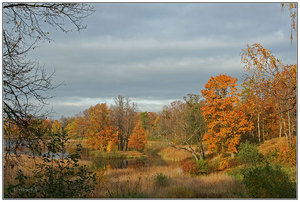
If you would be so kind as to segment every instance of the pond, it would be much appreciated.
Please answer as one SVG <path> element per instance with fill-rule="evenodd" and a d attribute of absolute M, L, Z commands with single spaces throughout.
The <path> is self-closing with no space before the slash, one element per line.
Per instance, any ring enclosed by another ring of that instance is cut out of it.
<path fill-rule="evenodd" d="M 88 148 L 83 147 L 81 153 L 81 160 L 88 161 L 92 162 L 92 168 L 95 169 L 104 168 L 113 169 L 136 168 L 154 166 L 163 166 L 172 164 L 176 164 L 173 162 L 164 160 L 156 153 L 146 153 L 145 155 L 139 156 L 135 158 L 122 156 L 113 157 L 109 154 L 104 157 L 100 155 L 95 151 Z M 22 154 L 40 156 L 42 157 L 48 151 L 44 150 L 40 155 L 36 154 L 33 154 L 28 147 L 28 143 L 24 142 L 18 142 L 11 140 L 4 140 L 4 152 L 9 153 L 15 153 L 14 150 L 15 146 L 18 145 L 17 150 L 17 154 Z M 66 149 L 66 153 L 59 153 L 55 154 L 54 158 L 59 158 L 63 156 L 67 156 L 69 153 L 73 153 L 77 147 L 72 146 Z"/>
<path fill-rule="evenodd" d="M 43 157 L 43 155 L 47 154 L 47 149 L 45 148 L 39 148 L 40 153 L 39 151 L 34 152 L 29 148 L 30 143 L 26 141 L 7 140 L 4 140 L 3 143 L 4 152 L 6 153 L 13 154 L 22 154 L 34 156 Z M 54 159 L 58 159 L 62 157 L 64 157 L 68 155 L 68 153 L 64 153 L 60 152 L 56 153 L 55 154 L 50 152 L 50 155 L 53 156 Z"/>
<path fill-rule="evenodd" d="M 162 166 L 171 164 L 173 162 L 168 162 L 162 159 L 159 155 L 155 154 L 147 154 L 142 156 L 138 158 L 130 158 L 122 156 L 116 157 L 110 157 L 108 156 L 104 157 L 100 155 L 87 148 L 82 148 L 81 160 L 90 161 L 92 162 L 92 167 L 95 169 L 103 168 L 114 169 L 119 168 L 117 169 L 130 168 L 137 168 L 151 166 L 155 165 L 158 166 Z"/>

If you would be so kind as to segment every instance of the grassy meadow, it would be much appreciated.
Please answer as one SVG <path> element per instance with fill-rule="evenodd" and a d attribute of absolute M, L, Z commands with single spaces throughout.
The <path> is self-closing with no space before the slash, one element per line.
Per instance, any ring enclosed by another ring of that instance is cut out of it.
<path fill-rule="evenodd" d="M 240 171 L 246 166 L 239 163 L 232 163 L 224 168 L 220 168 L 220 157 L 215 157 L 207 160 L 209 166 L 207 171 L 201 174 L 189 173 L 183 167 L 183 162 L 192 158 L 191 154 L 183 150 L 177 150 L 160 141 L 148 141 L 146 146 L 144 152 L 132 151 L 125 152 L 121 155 L 120 151 L 102 152 L 90 150 L 88 159 L 83 152 L 81 158 L 78 163 L 85 166 L 96 174 L 96 184 L 93 191 L 87 196 L 90 198 L 251 198 L 243 181 L 243 177 Z M 35 157 L 23 154 L 17 157 L 9 154 L 10 161 L 4 161 L 4 184 L 6 188 L 8 184 L 15 184 L 17 173 L 19 169 L 30 179 L 33 175 L 34 170 L 43 160 L 39 157 Z M 280 148 L 285 140 L 284 138 L 279 138 L 268 141 L 257 147 L 266 159 L 270 153 Z M 297 181 L 296 166 L 283 166 L 282 169 L 295 184 Z M 111 161 L 104 161 L 110 159 L 120 159 L 130 162 L 124 168 L 118 168 L 111 166 Z M 85 140 L 71 140 L 67 147 L 67 151 L 74 149 L 74 144 L 82 143 L 85 147 Z M 273 158 L 272 161 L 279 162 L 279 159 Z M 139 163 L 138 159 L 143 159 L 143 163 Z M 218 166 L 212 164 L 218 161 Z M 237 161 L 234 158 L 230 161 Z M 32 183 L 30 180 L 25 183 Z"/>

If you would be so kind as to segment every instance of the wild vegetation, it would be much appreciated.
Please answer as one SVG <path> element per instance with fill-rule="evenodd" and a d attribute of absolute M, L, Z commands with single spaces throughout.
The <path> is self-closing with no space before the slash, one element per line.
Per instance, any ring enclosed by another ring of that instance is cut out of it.
<path fill-rule="evenodd" d="M 7 41 L 8 33 L 4 31 L 5 48 L 4 65 L 4 142 L 5 151 L 3 156 L 4 198 L 176 198 L 296 198 L 297 172 L 296 168 L 297 162 L 297 65 L 284 64 L 260 44 L 256 43 L 242 50 L 242 61 L 245 71 L 245 78 L 239 86 L 236 78 L 223 74 L 208 78 L 204 89 L 199 89 L 199 94 L 189 94 L 180 100 L 171 103 L 159 112 L 139 112 L 136 105 L 130 99 L 120 95 L 115 98 L 115 103 L 109 107 L 106 103 L 99 103 L 72 117 L 54 120 L 29 112 L 34 108 L 26 105 L 33 98 L 22 100 L 18 91 L 21 87 L 15 87 L 10 72 L 12 67 L 21 68 L 17 72 L 21 83 L 26 82 L 26 77 L 21 77 L 31 71 L 25 62 L 23 66 L 18 63 L 9 63 L 18 60 L 23 61 L 23 55 L 12 55 L 21 52 L 13 49 Z M 78 20 L 90 13 L 90 8 L 80 7 L 76 4 L 4 4 L 4 9 L 17 8 L 25 12 L 28 8 L 32 15 L 43 15 L 33 11 L 39 8 L 54 12 L 53 20 L 60 19 L 55 15 L 65 14 L 80 28 Z M 28 86 L 34 85 L 27 94 L 44 103 L 43 99 L 38 93 L 50 87 L 48 77 L 42 74 L 42 80 L 29 81 Z M 28 37 L 33 37 L 33 32 L 40 37 L 45 33 L 37 27 L 30 31 L 24 21 L 18 17 L 14 28 Z M 17 40 L 11 35 L 13 43 L 22 43 L 23 38 Z M 63 29 L 55 20 L 51 22 Z M 37 81 L 43 82 L 35 89 Z M 71 13 L 62 13 L 65 8 Z M 76 15 L 77 11 L 82 11 L 81 15 Z M 290 9 L 295 8 L 293 3 Z"/>

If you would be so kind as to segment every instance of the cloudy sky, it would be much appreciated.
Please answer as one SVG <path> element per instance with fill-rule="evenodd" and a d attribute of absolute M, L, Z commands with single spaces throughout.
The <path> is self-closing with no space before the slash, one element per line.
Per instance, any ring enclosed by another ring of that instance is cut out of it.
<path fill-rule="evenodd" d="M 128 97 L 137 104 L 140 111 L 157 111 L 174 100 L 182 99 L 188 93 L 200 93 L 210 76 L 214 76 L 225 73 L 242 81 L 243 69 L 240 57 L 241 50 L 245 48 L 247 44 L 260 43 L 285 63 L 294 65 L 297 61 L 297 55 L 296 40 L 291 45 L 290 36 L 290 22 L 288 10 L 282 12 L 280 3 L 139 3 L 96 3 L 95 12 L 82 22 L 87 25 L 87 29 L 66 34 L 51 29 L 53 42 L 40 44 L 39 48 L 32 52 L 32 57 L 37 59 L 50 72 L 55 70 L 54 83 L 64 82 L 60 87 L 48 93 L 54 96 L 49 102 L 54 111 L 53 118 L 59 118 L 63 115 L 72 116 L 95 104 L 105 102 L 109 105 L 113 103 L 113 98 L 119 95 Z"/>

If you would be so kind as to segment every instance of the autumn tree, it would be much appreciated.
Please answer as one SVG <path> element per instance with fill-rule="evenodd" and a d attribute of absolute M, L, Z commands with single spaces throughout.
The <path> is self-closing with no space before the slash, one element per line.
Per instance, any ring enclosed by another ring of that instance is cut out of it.
<path fill-rule="evenodd" d="M 142 125 L 145 130 L 147 138 L 150 139 L 156 139 L 155 134 L 155 128 L 158 120 L 157 119 L 159 118 L 155 112 L 141 112 L 140 115 L 140 120 L 142 121 Z"/>
<path fill-rule="evenodd" d="M 194 94 L 190 94 L 186 97 L 184 97 L 185 102 L 180 101 L 176 101 L 172 102 L 169 106 L 165 106 L 163 110 L 158 117 L 154 122 L 155 127 L 153 132 L 155 133 L 163 139 L 172 147 L 179 150 L 184 150 L 191 153 L 194 156 L 195 160 L 199 160 L 201 158 L 205 158 L 204 148 L 202 140 L 204 134 L 206 130 L 206 125 L 201 111 L 202 103 L 199 95 Z"/>
<path fill-rule="evenodd" d="M 135 126 L 131 135 L 130 136 L 128 143 L 128 147 L 132 149 L 137 149 L 135 150 L 142 151 L 144 149 L 147 142 L 146 134 L 145 133 L 145 129 L 143 128 L 141 120 L 138 120 Z"/>
<path fill-rule="evenodd" d="M 111 108 L 111 112 L 112 121 L 114 128 L 116 134 L 118 134 L 118 140 L 119 142 L 118 149 L 122 151 L 127 151 L 128 147 L 128 142 L 131 134 L 135 125 L 134 123 L 137 121 L 138 117 L 136 111 L 136 107 L 135 103 L 131 103 L 131 101 L 123 96 L 120 95 L 114 99 L 115 103 Z"/>
<path fill-rule="evenodd" d="M 86 127 L 87 129 L 86 124 L 87 123 L 84 119 L 84 116 L 76 115 L 77 116 L 73 117 L 70 118 L 66 127 L 66 130 L 68 134 L 70 137 L 75 139 L 79 138 L 83 139 L 84 138 Z"/>
<path fill-rule="evenodd" d="M 52 123 L 51 132 L 57 134 L 62 134 L 62 129 L 63 131 L 62 126 L 61 122 L 58 121 L 58 120 L 56 120 Z"/>
<path fill-rule="evenodd" d="M 246 117 L 242 110 L 239 107 L 239 102 L 240 102 L 237 91 L 237 79 L 224 74 L 215 77 L 211 77 L 205 87 L 201 92 L 203 97 L 205 98 L 204 105 L 201 109 L 203 111 L 203 115 L 206 121 L 208 130 L 203 139 L 207 146 L 208 152 L 218 152 L 225 153 L 229 152 L 232 154 L 237 152 L 237 147 L 239 144 L 242 135 L 251 129 L 251 123 L 248 122 Z"/>
<path fill-rule="evenodd" d="M 194 94 L 188 94 L 184 99 L 186 103 L 184 113 L 184 133 L 185 133 L 183 142 L 185 142 L 185 144 L 189 145 L 189 149 L 192 154 L 197 157 L 196 160 L 200 155 L 200 158 L 205 159 L 205 152 L 203 144 L 203 137 L 207 130 L 206 125 L 206 123 L 204 119 L 203 114 L 201 109 L 203 105 L 203 101 L 201 99 L 200 95 Z M 192 145 L 196 145 L 196 149 L 193 149 Z"/>
<path fill-rule="evenodd" d="M 107 106 L 106 104 L 98 104 L 94 106 L 91 106 L 89 109 L 84 112 L 84 116 L 82 120 L 86 123 L 82 124 L 84 125 L 85 136 L 87 139 L 86 144 L 95 149 L 99 149 L 105 151 L 110 150 L 113 145 L 118 144 L 118 139 L 117 135 L 114 130 L 110 116 L 110 110 Z"/>
<path fill-rule="evenodd" d="M 285 65 L 260 44 L 253 44 L 253 45 L 242 51 L 242 61 L 244 65 L 245 73 L 245 77 L 243 87 L 247 89 L 248 93 L 246 101 L 252 100 L 254 108 L 255 120 L 254 118 L 255 128 L 259 142 L 263 140 L 266 130 L 270 130 L 270 133 L 278 134 L 277 137 L 284 133 L 289 144 L 291 142 L 292 136 L 295 130 L 295 126 L 296 114 L 296 98 L 297 94 L 296 91 L 297 87 L 296 82 L 296 65 Z M 266 125 L 265 122 L 269 123 L 269 129 Z"/>
<path fill-rule="evenodd" d="M 281 127 L 279 133 L 280 137 L 283 133 L 287 138 L 288 144 L 293 144 L 293 140 L 296 135 L 297 117 L 297 65 L 283 65 L 279 73 L 277 73 L 272 81 L 272 91 L 271 89 L 272 96 L 276 102 L 275 108 L 277 113 L 275 114 L 278 118 Z"/>
<path fill-rule="evenodd" d="M 157 114 L 154 112 L 147 112 L 148 122 L 147 121 L 148 127 L 149 128 L 150 127 L 151 128 L 155 125 L 155 121 L 157 117 Z"/>
<path fill-rule="evenodd" d="M 172 142 L 172 144 L 180 144 L 180 140 L 178 142 L 176 137 L 180 137 L 183 133 L 183 114 L 185 106 L 185 105 L 186 104 L 181 101 L 178 100 L 171 102 L 169 106 L 164 106 L 162 111 L 159 115 L 159 122 L 158 120 L 156 131 L 157 129 L 157 135 L 161 138 L 166 140 L 170 142 Z"/>
<path fill-rule="evenodd" d="M 272 55 L 269 51 L 264 48 L 259 44 L 255 44 L 250 47 L 250 46 L 242 52 L 242 61 L 244 64 L 244 68 L 246 73 L 243 86 L 249 89 L 248 99 L 255 100 L 254 114 L 256 114 L 256 118 L 255 121 L 257 137 L 259 142 L 263 142 L 265 130 L 261 129 L 265 127 L 264 120 L 268 118 L 266 113 L 264 109 L 271 97 L 270 94 L 271 85 L 270 87 L 271 82 L 275 75 L 279 72 L 279 68 L 282 63 Z"/>

